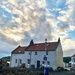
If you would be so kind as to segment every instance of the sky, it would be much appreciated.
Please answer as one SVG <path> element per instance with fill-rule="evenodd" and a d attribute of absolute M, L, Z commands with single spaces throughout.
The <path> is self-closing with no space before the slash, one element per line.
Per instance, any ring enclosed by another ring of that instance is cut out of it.
<path fill-rule="evenodd" d="M 0 0 L 0 58 L 6 56 L 10 56 L 12 51 L 19 45 L 20 45 L 24 46 L 29 45 L 30 40 L 33 39 L 35 43 L 40 42 L 44 42 L 47 37 L 47 41 L 53 41 L 53 42 L 57 41 L 60 36 L 60 38 L 61 42 L 63 51 L 63 56 L 73 56 L 71 55 L 75 54 L 75 23 L 75 0 Z"/>

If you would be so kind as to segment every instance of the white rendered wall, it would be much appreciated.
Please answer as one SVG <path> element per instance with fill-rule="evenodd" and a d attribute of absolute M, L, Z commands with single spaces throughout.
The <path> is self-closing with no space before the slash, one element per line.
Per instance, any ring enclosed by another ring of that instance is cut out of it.
<path fill-rule="evenodd" d="M 23 64 L 24 63 L 26 64 L 24 65 L 28 68 L 29 68 L 29 64 L 28 64 L 27 60 L 31 58 L 31 64 L 31 65 L 35 65 L 35 68 L 37 68 L 37 61 L 39 60 L 40 61 L 40 65 L 42 65 L 42 61 L 44 61 L 43 58 L 45 54 L 45 51 L 31 51 L 31 57 L 30 57 L 29 53 L 30 51 L 25 51 L 25 53 L 23 54 L 12 54 L 11 57 L 11 67 L 16 67 L 20 65 L 19 63 L 15 63 L 16 58 L 17 60 L 21 59 Z M 53 68 L 54 69 L 58 68 L 57 67 L 56 62 L 56 52 L 54 51 L 48 51 L 47 60 L 48 62 L 49 60 L 50 64 L 49 66 Z M 37 52 L 37 55 L 35 55 L 35 52 Z"/>
<path fill-rule="evenodd" d="M 27 59 L 31 59 L 31 65 L 35 65 L 35 68 L 37 68 L 37 61 L 39 60 L 40 61 L 40 65 L 42 65 L 42 61 L 45 61 L 43 60 L 45 53 L 45 51 L 31 51 L 31 54 L 30 56 L 29 53 L 30 51 L 26 51 L 24 55 L 25 59 L 25 63 L 27 68 L 29 67 L 29 65 L 27 61 Z M 47 60 L 48 61 L 50 61 L 50 66 L 54 68 L 55 70 L 56 66 L 56 60 L 55 51 L 48 51 Z M 35 52 L 37 52 L 37 55 L 35 55 Z"/>
<path fill-rule="evenodd" d="M 75 56 L 71 57 L 71 67 L 74 68 L 75 68 L 75 57 L 73 57 Z"/>
<path fill-rule="evenodd" d="M 11 61 L 10 66 L 12 67 L 16 67 L 21 65 L 19 60 L 21 59 L 23 64 L 24 62 L 25 64 L 24 54 L 11 54 Z M 17 58 L 17 64 L 15 61 Z"/>
<path fill-rule="evenodd" d="M 26 66 L 28 69 L 29 65 L 27 61 L 29 58 L 30 60 L 30 57 L 29 52 L 31 51 L 25 51 L 25 53 L 23 54 L 12 54 L 11 59 L 11 67 L 16 67 L 20 64 L 16 63 L 15 62 L 16 58 L 17 60 L 21 59 L 23 64 L 24 62 Z M 35 51 L 32 51 L 31 54 L 31 65 L 35 65 L 35 68 L 37 68 L 37 61 L 39 60 L 40 61 L 40 65 L 42 65 L 42 61 L 44 61 L 43 58 L 45 54 L 45 51 L 37 51 L 37 55 L 35 55 Z M 56 58 L 55 51 L 48 51 L 47 60 L 48 61 L 50 61 L 50 67 L 53 67 L 55 70 L 56 66 Z"/>
<path fill-rule="evenodd" d="M 57 68 L 58 66 L 63 67 L 63 53 L 61 45 L 61 43 L 59 43 L 56 50 L 56 58 L 57 62 L 56 60 L 57 64 Z"/>

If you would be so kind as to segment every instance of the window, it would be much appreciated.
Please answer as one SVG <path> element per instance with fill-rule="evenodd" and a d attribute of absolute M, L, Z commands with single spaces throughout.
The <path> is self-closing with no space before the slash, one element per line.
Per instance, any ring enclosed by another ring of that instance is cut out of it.
<path fill-rule="evenodd" d="M 15 59 L 15 63 L 17 63 L 17 59 Z"/>
<path fill-rule="evenodd" d="M 27 60 L 28 64 L 30 64 L 30 59 Z"/>
<path fill-rule="evenodd" d="M 47 65 L 50 65 L 50 63 L 51 62 L 47 61 Z"/>
<path fill-rule="evenodd" d="M 37 52 L 35 52 L 35 55 L 37 55 Z"/>
<path fill-rule="evenodd" d="M 43 64 L 46 62 L 42 61 L 42 65 Z"/>
<path fill-rule="evenodd" d="M 48 55 L 48 51 L 46 51 L 46 55 Z"/>
<path fill-rule="evenodd" d="M 21 65 L 22 61 L 20 58 L 20 63 Z"/>
<path fill-rule="evenodd" d="M 31 52 L 29 52 L 29 55 L 31 55 Z"/>
<path fill-rule="evenodd" d="M 75 59 L 74 57 L 74 61 L 75 63 Z"/>

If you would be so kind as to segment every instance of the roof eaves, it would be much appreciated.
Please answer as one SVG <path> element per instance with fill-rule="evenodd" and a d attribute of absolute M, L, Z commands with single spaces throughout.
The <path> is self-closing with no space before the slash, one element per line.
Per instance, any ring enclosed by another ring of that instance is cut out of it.
<path fill-rule="evenodd" d="M 16 49 L 11 52 L 12 53 L 17 49 L 22 46 L 19 45 Z"/>

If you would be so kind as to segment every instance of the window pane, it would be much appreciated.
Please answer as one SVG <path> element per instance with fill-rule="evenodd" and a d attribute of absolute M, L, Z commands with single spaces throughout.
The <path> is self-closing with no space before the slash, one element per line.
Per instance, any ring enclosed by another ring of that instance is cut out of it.
<path fill-rule="evenodd" d="M 37 55 L 37 52 L 35 52 L 35 55 Z"/>
<path fill-rule="evenodd" d="M 30 64 L 30 59 L 27 60 L 28 64 Z"/>
<path fill-rule="evenodd" d="M 31 55 L 31 52 L 29 52 L 29 55 Z"/>
<path fill-rule="evenodd" d="M 42 65 L 43 64 L 46 62 L 42 61 Z"/>
<path fill-rule="evenodd" d="M 15 59 L 15 63 L 17 63 L 17 59 Z"/>
<path fill-rule="evenodd" d="M 47 64 L 50 65 L 50 63 L 51 62 L 47 61 Z"/>
<path fill-rule="evenodd" d="M 46 55 L 48 55 L 48 51 L 46 51 Z"/>
<path fill-rule="evenodd" d="M 20 63 L 21 65 L 22 61 L 20 58 Z"/>
<path fill-rule="evenodd" d="M 75 59 L 74 57 L 74 61 L 75 63 Z"/>

